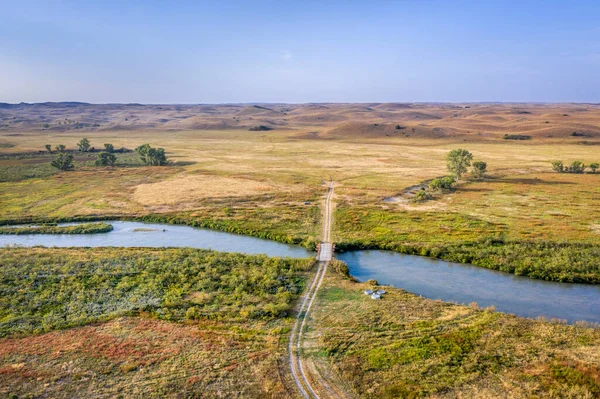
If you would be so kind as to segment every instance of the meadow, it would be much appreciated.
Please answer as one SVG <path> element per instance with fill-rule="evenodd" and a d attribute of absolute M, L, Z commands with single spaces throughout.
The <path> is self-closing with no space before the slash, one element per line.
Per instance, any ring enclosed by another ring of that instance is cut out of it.
<path fill-rule="evenodd" d="M 376 302 L 362 293 L 364 289 L 376 287 L 369 283 L 357 283 L 344 276 L 342 272 L 328 274 L 320 293 L 308 329 L 304 353 L 309 360 L 308 367 L 315 370 L 329 382 L 344 387 L 349 397 L 372 398 L 415 398 L 419 397 L 442 398 L 486 397 L 537 398 L 590 398 L 600 396 L 600 330 L 584 323 L 568 326 L 558 321 L 525 319 L 497 312 L 492 309 L 479 309 L 476 304 L 464 306 L 426 299 L 399 289 L 383 287 L 387 292 L 382 300 Z"/>
<path fill-rule="evenodd" d="M 320 236 L 324 181 L 336 181 L 333 237 L 338 249 L 380 248 L 462 262 L 545 280 L 600 283 L 598 263 L 600 236 L 600 174 L 555 173 L 552 161 L 598 163 L 600 106 L 588 104 L 275 104 L 206 106 L 24 105 L 0 108 L 0 225 L 49 223 L 74 220 L 90 222 L 119 219 L 175 223 L 245 234 L 315 248 Z M 49 391 L 54 398 L 86 394 L 100 396 L 198 396 L 200 392 L 213 397 L 294 397 L 284 357 L 294 307 L 313 263 L 308 260 L 285 260 L 181 249 L 35 249 L 9 248 L 0 250 L 2 295 L 0 326 L 0 393 L 36 396 Z M 308 365 L 354 397 L 594 397 L 599 395 L 600 331 L 592 326 L 524 319 L 487 310 L 432 301 L 393 288 L 383 301 L 371 301 L 360 292 L 368 285 L 351 282 L 344 274 L 328 273 L 309 325 L 310 339 L 305 346 Z M 466 174 L 452 190 L 416 203 L 413 188 L 446 174 L 446 153 L 463 147 L 489 166 L 483 180 Z M 118 154 L 115 167 L 95 166 L 96 153 L 77 153 L 77 142 L 86 136 L 97 149 L 105 143 L 130 149 L 146 143 L 166 149 L 170 166 L 146 167 L 135 153 Z M 75 155 L 75 170 L 59 171 L 49 165 L 54 156 L 45 151 L 44 145 L 64 144 Z M 272 130 L 252 129 L 263 124 Z"/>
<path fill-rule="evenodd" d="M 280 343 L 289 329 L 292 306 L 304 287 L 306 274 L 313 266 L 314 260 L 269 258 L 191 249 L 91 248 L 48 249 L 44 248 L 5 248 L 0 251 L 0 364 L 0 395 L 11 397 L 49 395 L 59 397 L 90 395 L 106 397 L 123 396 L 179 397 L 183 395 L 222 397 L 288 397 L 286 376 L 281 365 L 284 350 Z"/>

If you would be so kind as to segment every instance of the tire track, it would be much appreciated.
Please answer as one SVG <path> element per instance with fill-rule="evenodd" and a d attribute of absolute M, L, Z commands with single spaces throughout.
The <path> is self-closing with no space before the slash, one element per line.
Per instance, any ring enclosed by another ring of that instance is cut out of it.
<path fill-rule="evenodd" d="M 327 271 L 331 256 L 327 256 L 326 259 L 319 260 L 319 266 L 310 286 L 305 295 L 292 329 L 288 347 L 290 364 L 292 376 L 296 385 L 302 396 L 306 399 L 321 399 L 315 390 L 305 372 L 300 357 L 302 337 L 308 315 Z M 331 199 L 333 195 L 334 187 L 333 181 L 327 184 L 328 188 L 327 196 L 326 196 L 321 248 L 325 246 L 331 247 L 330 239 L 331 233 Z M 325 386 L 324 389 L 333 394 L 330 387 Z"/>

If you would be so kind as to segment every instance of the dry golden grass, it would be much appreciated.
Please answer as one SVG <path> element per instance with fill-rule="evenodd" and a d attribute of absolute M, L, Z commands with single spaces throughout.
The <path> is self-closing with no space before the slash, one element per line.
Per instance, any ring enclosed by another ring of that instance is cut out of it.
<path fill-rule="evenodd" d="M 169 205 L 169 206 L 192 202 L 207 198 L 241 197 L 258 195 L 296 192 L 300 191 L 299 187 L 278 185 L 268 181 L 260 181 L 238 178 L 233 178 L 210 175 L 187 175 L 154 183 L 137 185 L 132 196 L 134 200 L 145 206 Z"/>

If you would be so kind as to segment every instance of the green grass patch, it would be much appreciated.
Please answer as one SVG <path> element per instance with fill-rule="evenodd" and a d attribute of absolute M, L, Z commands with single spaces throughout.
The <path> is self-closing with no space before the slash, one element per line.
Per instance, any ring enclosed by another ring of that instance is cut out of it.
<path fill-rule="evenodd" d="M 173 321 L 211 319 L 270 319 L 286 315 L 303 287 L 303 272 L 311 268 L 314 261 L 306 259 L 268 258 L 264 256 L 251 256 L 192 249 L 169 249 L 159 250 L 120 248 L 75 249 L 5 248 L 0 250 L 0 314 L 0 336 L 42 332 L 104 320 L 119 316 L 146 312 L 160 319 Z"/>
<path fill-rule="evenodd" d="M 13 235 L 38 234 L 87 234 L 106 233 L 113 230 L 113 226 L 107 223 L 87 223 L 70 226 L 58 226 L 51 222 L 49 225 L 18 227 L 0 227 L 0 234 Z"/>

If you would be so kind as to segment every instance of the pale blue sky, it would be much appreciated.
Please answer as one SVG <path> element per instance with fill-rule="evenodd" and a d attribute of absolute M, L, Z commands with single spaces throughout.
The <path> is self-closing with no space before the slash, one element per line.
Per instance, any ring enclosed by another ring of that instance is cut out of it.
<path fill-rule="evenodd" d="M 289 102 L 487 101 L 600 102 L 600 0 L 550 1 L 463 1 L 459 0 L 337 1 L 89 1 L 0 0 L 0 102 L 70 101 L 164 103 Z"/>

